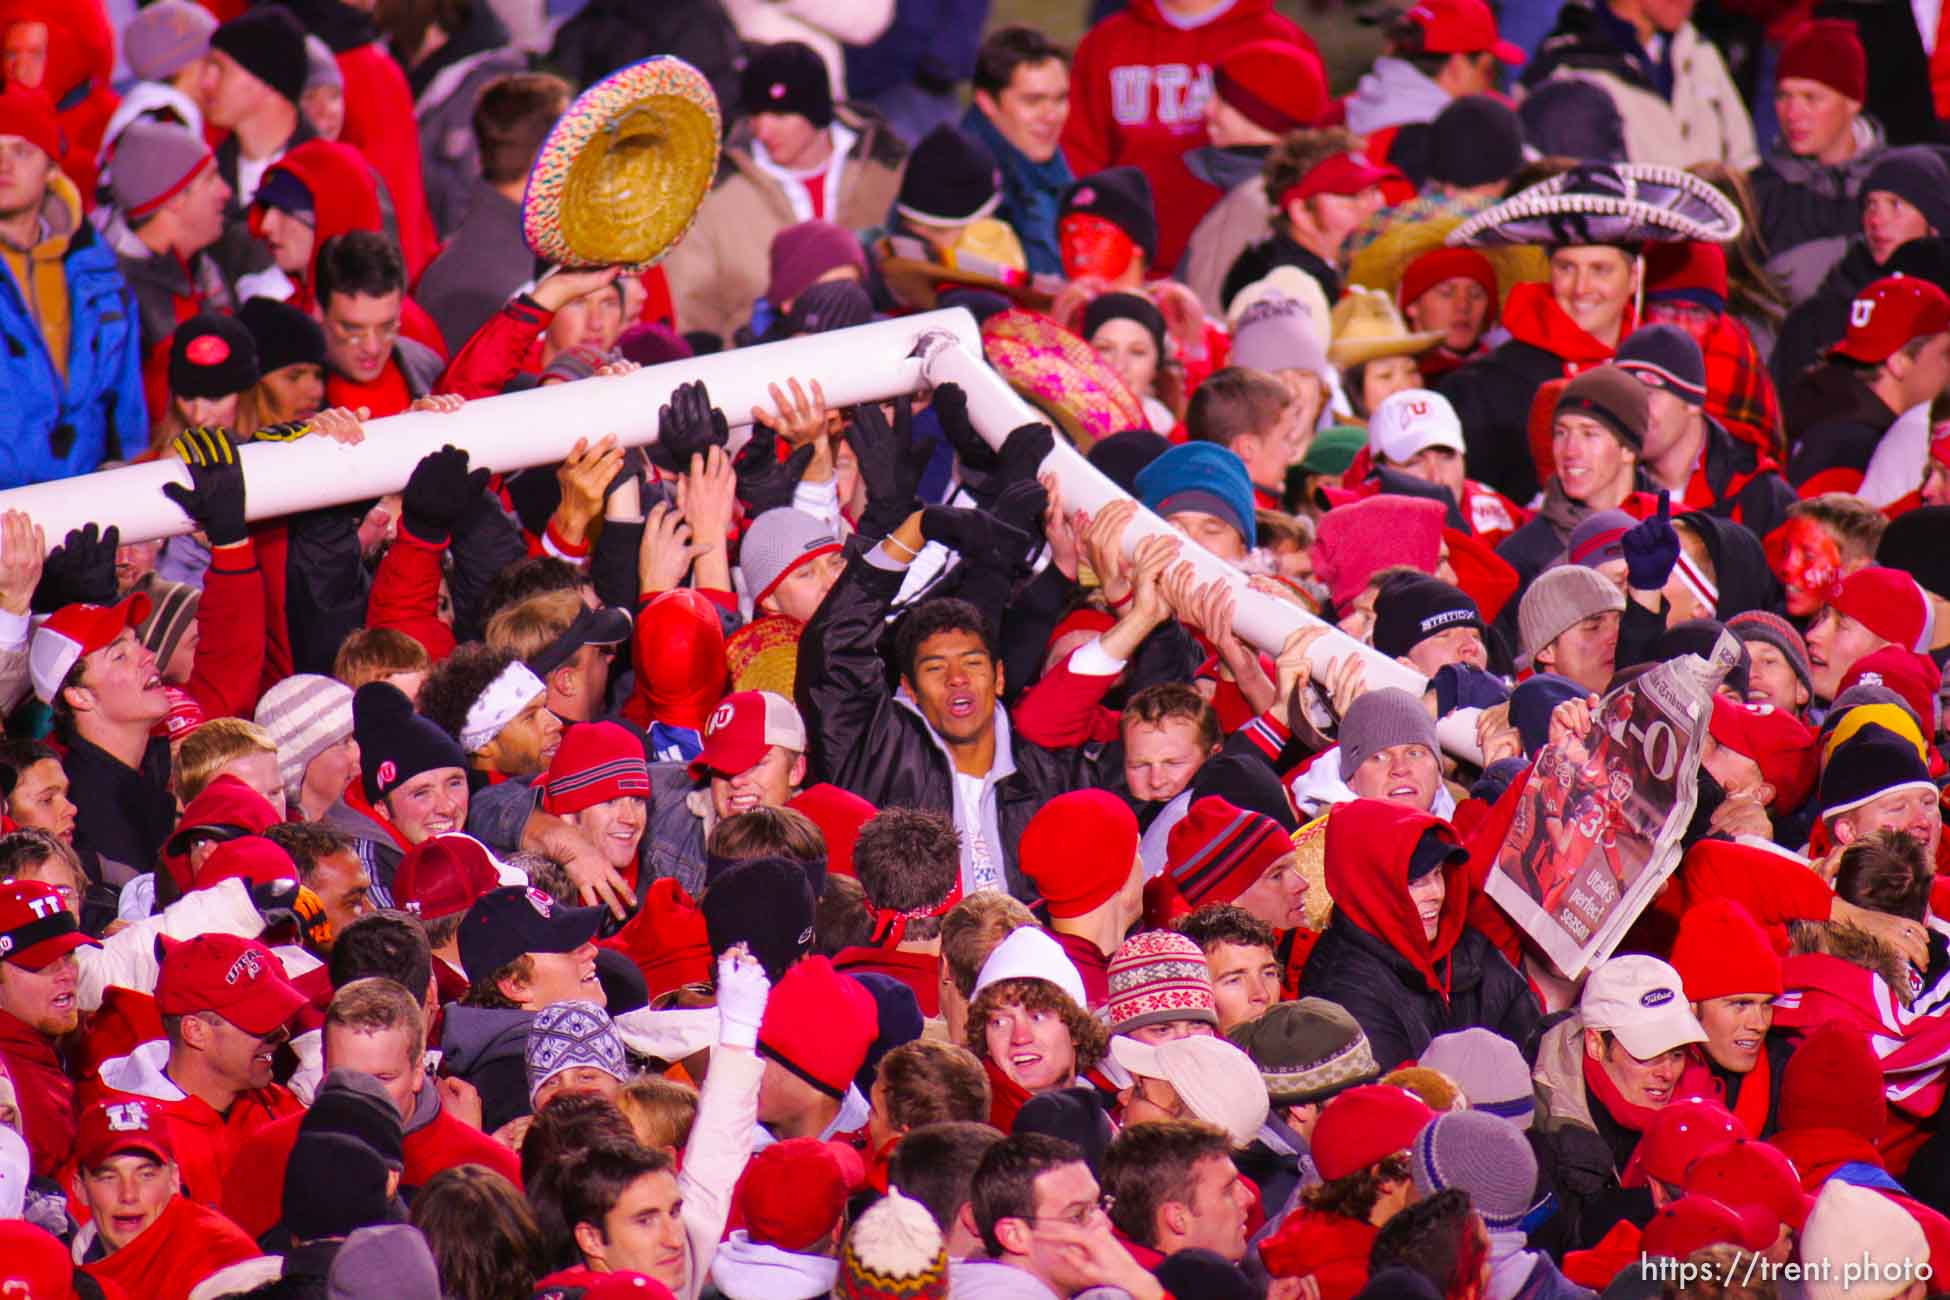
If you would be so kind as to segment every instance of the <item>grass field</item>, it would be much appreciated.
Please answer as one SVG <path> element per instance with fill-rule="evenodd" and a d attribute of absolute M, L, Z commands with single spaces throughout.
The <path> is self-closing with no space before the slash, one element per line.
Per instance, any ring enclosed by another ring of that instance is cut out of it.
<path fill-rule="evenodd" d="M 1278 9 L 1302 24 L 1320 47 L 1335 94 L 1344 93 L 1373 60 L 1381 45 L 1378 29 L 1355 22 L 1352 8 L 1338 0 L 1331 0 L 1325 12 L 1317 12 L 1311 0 L 1275 0 Z M 990 27 L 1019 23 L 1039 27 L 1055 39 L 1072 45 L 1083 33 L 1090 8 L 1089 0 L 993 0 Z"/>

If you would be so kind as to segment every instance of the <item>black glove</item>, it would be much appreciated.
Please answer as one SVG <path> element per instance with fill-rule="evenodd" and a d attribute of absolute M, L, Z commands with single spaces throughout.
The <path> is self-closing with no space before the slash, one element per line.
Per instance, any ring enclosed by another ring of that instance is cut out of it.
<path fill-rule="evenodd" d="M 777 437 L 763 425 L 753 428 L 751 437 L 734 460 L 737 498 L 745 507 L 749 516 L 755 518 L 769 510 L 793 505 L 796 488 L 817 450 L 815 444 L 809 443 L 798 448 L 782 463 L 776 458 Z"/>
<path fill-rule="evenodd" d="M 174 482 L 163 485 L 162 492 L 204 533 L 213 548 L 233 545 L 247 540 L 245 478 L 230 436 L 222 428 L 198 427 L 184 430 L 172 443 L 172 450 L 184 461 L 192 481 L 188 488 Z"/>
<path fill-rule="evenodd" d="M 264 921 L 267 932 L 288 924 L 293 927 L 303 945 L 317 953 L 328 949 L 333 937 L 333 928 L 320 898 L 315 892 L 291 879 L 277 879 L 250 886 L 249 893 L 252 904 Z"/>
<path fill-rule="evenodd" d="M 1670 521 L 1670 491 L 1661 491 L 1658 514 L 1627 530 L 1619 540 L 1628 569 L 1628 582 L 1631 589 L 1654 593 L 1664 588 L 1680 556 L 1680 541 L 1676 530 Z"/>
<path fill-rule="evenodd" d="M 421 541 L 437 544 L 447 541 L 456 522 L 465 515 L 484 489 L 491 472 L 486 468 L 470 471 L 468 453 L 450 444 L 422 458 L 415 467 L 402 493 L 401 526 Z"/>
<path fill-rule="evenodd" d="M 704 382 L 681 383 L 673 392 L 670 403 L 660 408 L 658 440 L 648 450 L 652 463 L 669 472 L 682 473 L 688 470 L 694 455 L 703 455 L 713 446 L 725 446 L 729 437 L 728 423 L 724 413 L 713 406 Z"/>
<path fill-rule="evenodd" d="M 994 476 L 999 491 L 1016 483 L 1036 480 L 1039 469 L 1055 445 L 1055 433 L 1048 424 L 1038 422 L 1023 425 L 1011 431 L 1000 450 L 999 457 L 1000 464 Z"/>
<path fill-rule="evenodd" d="M 877 403 L 861 403 L 845 436 L 855 453 L 869 496 L 858 530 L 863 537 L 878 539 L 893 533 L 918 505 L 918 485 L 932 454 L 931 445 L 912 436 L 912 404 L 905 395 L 895 400 L 895 419 L 891 425 Z"/>
<path fill-rule="evenodd" d="M 1043 522 L 1049 503 L 1048 490 L 1039 482 L 1031 478 L 1012 482 L 1002 492 L 991 509 L 993 516 L 1011 529 L 1021 534 L 1026 544 L 1017 551 L 1002 558 L 1015 569 L 1026 570 L 1045 540 Z"/>
<path fill-rule="evenodd" d="M 966 392 L 957 384 L 950 382 L 941 385 L 934 390 L 930 407 L 935 413 L 943 431 L 960 462 L 965 483 L 970 476 L 979 477 L 994 472 L 999 463 L 997 453 L 975 430 L 967 414 Z"/>
<path fill-rule="evenodd" d="M 262 427 L 252 435 L 252 440 L 259 442 L 291 442 L 296 441 L 312 432 L 313 427 L 310 421 L 292 420 Z"/>
<path fill-rule="evenodd" d="M 113 605 L 120 597 L 116 572 L 116 553 L 119 546 L 119 529 L 113 525 L 103 531 L 92 521 L 82 528 L 70 531 L 62 544 L 53 548 L 44 560 L 42 576 L 32 598 L 31 609 L 38 613 L 52 613 L 69 604 Z"/>
<path fill-rule="evenodd" d="M 925 539 L 939 543 L 960 555 L 965 564 L 1008 562 L 1027 551 L 1031 540 L 1024 532 L 990 513 L 979 509 L 929 506 L 922 511 L 921 530 Z"/>

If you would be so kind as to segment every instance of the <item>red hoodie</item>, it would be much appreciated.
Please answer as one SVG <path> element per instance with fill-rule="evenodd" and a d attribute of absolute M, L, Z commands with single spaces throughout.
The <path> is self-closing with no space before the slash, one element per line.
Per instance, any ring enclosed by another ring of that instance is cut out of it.
<path fill-rule="evenodd" d="M 1209 143 L 1202 112 L 1213 91 L 1212 66 L 1235 47 L 1263 38 L 1287 42 L 1318 55 L 1312 40 L 1298 25 L 1273 11 L 1272 0 L 1236 0 L 1217 15 L 1187 30 L 1164 17 L 1155 0 L 1133 0 L 1128 9 L 1095 25 L 1078 44 L 1073 63 L 1071 111 L 1062 136 L 1062 148 L 1078 178 L 1121 163 L 1140 167 L 1149 178 L 1158 220 L 1158 249 L 1151 270 L 1167 274 L 1175 267 L 1197 222 L 1221 196 L 1219 190 L 1194 177 L 1185 166 L 1182 155 Z"/>
<path fill-rule="evenodd" d="M 221 1214 L 178 1195 L 167 1205 L 159 1217 L 130 1242 L 104 1257 L 82 1267 L 94 1279 L 119 1285 L 129 1294 L 155 1300 L 187 1300 L 193 1290 L 214 1273 L 261 1254 L 256 1244 Z"/>
<path fill-rule="evenodd" d="M 283 170 L 303 185 L 311 196 L 315 221 L 311 260 L 290 306 L 310 312 L 316 301 L 316 268 L 319 251 L 330 238 L 355 230 L 384 232 L 385 226 L 376 170 L 359 151 L 341 142 L 313 139 L 297 146 L 280 158 L 265 174 Z M 409 293 L 402 300 L 401 333 L 427 346 L 445 358 L 447 351 L 443 334 Z M 259 209 L 254 204 L 251 215 L 252 232 L 258 231 Z"/>
<path fill-rule="evenodd" d="M 1383 940 L 1422 975 L 1429 988 L 1448 998 L 1451 979 L 1450 956 L 1465 930 L 1470 899 L 1467 862 L 1459 852 L 1443 869 L 1447 885 L 1435 940 L 1429 940 L 1408 889 L 1409 862 L 1427 829 L 1441 828 L 1454 844 L 1453 829 L 1443 819 L 1382 800 L 1362 799 L 1337 805 L 1328 820 L 1324 872 L 1326 886 L 1338 912 L 1358 928 Z"/>
<path fill-rule="evenodd" d="M 1585 331 L 1559 306 L 1547 283 L 1525 282 L 1512 287 L 1502 309 L 1502 321 L 1513 338 L 1548 351 L 1564 361 L 1563 377 L 1569 379 L 1586 370 L 1610 361 L 1616 351 Z M 1636 314 L 1628 304 L 1620 329 L 1619 338 L 1627 337 L 1636 327 Z"/>
<path fill-rule="evenodd" d="M 108 122 L 121 101 L 110 86 L 115 60 L 116 38 L 100 0 L 5 0 L 0 5 L 0 35 L 17 22 L 43 22 L 48 28 L 45 72 L 39 85 L 53 104 L 64 150 L 58 161 L 63 172 L 75 183 L 85 209 L 93 209 L 97 180 L 96 160 Z"/>
<path fill-rule="evenodd" d="M 34 1175 L 51 1177 L 69 1157 L 76 1135 L 74 1082 L 64 1070 L 52 1040 L 9 1013 L 0 1010 L 0 1071 L 10 1078 L 15 1088 L 22 1131 L 31 1155 Z"/>
<path fill-rule="evenodd" d="M 438 238 L 426 200 L 412 95 L 400 66 L 376 40 L 335 54 L 344 82 L 343 95 L 345 114 L 340 139 L 363 154 L 385 181 L 395 207 L 409 286 L 416 280 L 438 249 Z"/>

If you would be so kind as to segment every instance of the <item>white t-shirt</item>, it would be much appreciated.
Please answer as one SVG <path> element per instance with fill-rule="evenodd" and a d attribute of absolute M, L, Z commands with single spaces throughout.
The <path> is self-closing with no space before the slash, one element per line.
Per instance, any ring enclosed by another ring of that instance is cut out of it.
<path fill-rule="evenodd" d="M 955 771 L 957 822 L 970 850 L 968 878 L 964 880 L 964 893 L 972 893 L 984 890 L 1002 890 L 1005 885 L 1002 866 L 993 856 L 992 847 L 982 829 L 982 805 L 984 778 Z"/>

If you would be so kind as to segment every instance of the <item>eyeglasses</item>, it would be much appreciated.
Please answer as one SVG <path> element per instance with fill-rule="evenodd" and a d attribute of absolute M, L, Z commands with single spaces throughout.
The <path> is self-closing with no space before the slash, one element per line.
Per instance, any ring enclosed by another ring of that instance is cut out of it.
<path fill-rule="evenodd" d="M 1107 1217 L 1112 1213 L 1116 1198 L 1110 1194 L 1104 1194 L 1094 1202 L 1085 1204 L 1068 1213 L 1052 1216 L 1024 1216 L 1028 1222 L 1062 1222 L 1078 1228 L 1090 1228 L 1099 1213 Z"/>

